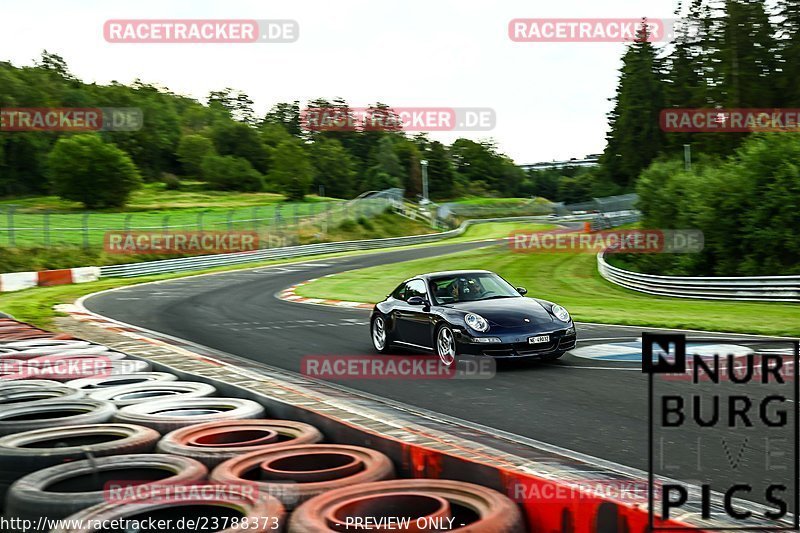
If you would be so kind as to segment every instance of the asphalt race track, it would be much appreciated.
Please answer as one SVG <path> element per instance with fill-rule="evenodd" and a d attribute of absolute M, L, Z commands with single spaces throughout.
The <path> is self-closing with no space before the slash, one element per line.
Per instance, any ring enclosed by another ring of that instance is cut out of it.
<path fill-rule="evenodd" d="M 599 354 L 602 358 L 578 357 L 570 353 L 555 363 L 530 362 L 501 365 L 492 379 L 434 380 L 351 380 L 340 384 L 375 395 L 644 470 L 648 467 L 647 378 L 641 371 L 641 363 L 623 354 L 631 347 L 614 343 L 637 341 L 643 330 L 631 327 L 578 324 L 579 350 L 590 357 Z M 302 356 L 373 354 L 367 323 L 369 311 L 285 302 L 274 295 L 292 284 L 331 273 L 460 251 L 488 245 L 484 242 L 455 244 L 328 259 L 142 285 L 108 292 L 86 299 L 85 304 L 91 311 L 127 323 L 186 339 L 215 349 L 291 371 L 299 371 Z M 772 452 L 755 438 L 737 441 L 734 432 L 727 439 L 703 443 L 701 480 L 728 485 L 737 481 L 750 481 L 756 487 L 767 480 L 764 457 Z M 699 434 L 689 427 L 665 438 L 667 465 L 657 461 L 664 473 L 683 479 L 682 471 L 698 465 L 697 453 L 668 453 L 671 446 L 694 441 Z M 741 346 L 753 346 L 754 337 L 723 335 Z M 689 337 L 720 338 L 713 334 L 688 333 Z M 787 343 L 766 345 L 766 349 L 788 349 Z M 763 503 L 763 496 L 750 498 Z M 789 447 L 785 459 L 792 455 Z"/>

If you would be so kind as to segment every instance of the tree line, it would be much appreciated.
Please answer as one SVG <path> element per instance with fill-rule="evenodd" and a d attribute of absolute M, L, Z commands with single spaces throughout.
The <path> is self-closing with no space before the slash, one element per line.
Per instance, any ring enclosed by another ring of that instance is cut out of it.
<path fill-rule="evenodd" d="M 409 197 L 416 197 L 422 190 L 421 161 L 427 159 L 431 198 L 446 199 L 476 191 L 513 196 L 525 188 L 526 174 L 490 140 L 478 141 L 460 138 L 448 146 L 423 134 L 410 135 L 395 128 L 325 130 L 304 128 L 300 101 L 278 103 L 263 117 L 256 116 L 251 99 L 243 92 L 228 88 L 210 93 L 205 103 L 138 80 L 130 85 L 115 83 L 101 85 L 84 83 L 72 74 L 63 58 L 46 50 L 34 65 L 19 67 L 0 61 L 0 108 L 27 107 L 70 108 L 132 107 L 143 110 L 143 127 L 135 132 L 107 131 L 92 133 L 71 133 L 51 131 L 0 131 L 0 196 L 56 194 L 94 208 L 119 207 L 142 182 L 165 181 L 168 187 L 179 187 L 182 179 L 203 180 L 210 189 L 279 192 L 296 201 L 313 192 L 332 197 L 351 198 L 366 191 L 402 186 Z M 313 100 L 302 107 L 350 109 L 344 99 Z M 377 102 L 371 109 L 389 113 L 389 106 Z"/>
<path fill-rule="evenodd" d="M 800 273 L 800 249 L 796 235 L 800 224 L 800 169 L 796 163 L 800 154 L 798 132 L 767 133 L 703 133 L 663 132 L 658 120 L 662 108 L 800 108 L 800 1 L 781 0 L 773 4 L 750 0 L 694 0 L 680 4 L 676 13 L 683 21 L 672 41 L 659 49 L 643 37 L 628 47 L 622 59 L 619 82 L 609 120 L 607 144 L 593 179 L 639 193 L 644 226 L 658 228 L 696 228 L 704 230 L 706 246 L 702 253 L 687 255 L 628 256 L 620 259 L 644 271 L 685 275 L 775 275 Z M 691 147 L 690 166 L 684 162 L 684 144 Z"/>

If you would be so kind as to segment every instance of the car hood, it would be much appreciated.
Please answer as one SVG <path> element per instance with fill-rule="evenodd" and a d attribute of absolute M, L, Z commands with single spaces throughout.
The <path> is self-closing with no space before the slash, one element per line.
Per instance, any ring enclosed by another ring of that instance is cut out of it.
<path fill-rule="evenodd" d="M 531 298 L 520 297 L 518 298 L 505 298 L 492 300 L 468 302 L 462 302 L 446 305 L 445 307 L 462 311 L 466 313 L 470 312 L 478 314 L 491 323 L 504 327 L 521 327 L 541 324 L 552 323 L 555 319 L 541 303 Z"/>

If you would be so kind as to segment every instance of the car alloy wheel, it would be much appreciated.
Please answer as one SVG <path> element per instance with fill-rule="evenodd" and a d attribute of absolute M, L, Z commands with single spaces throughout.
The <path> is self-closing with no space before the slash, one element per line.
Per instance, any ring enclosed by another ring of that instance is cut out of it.
<path fill-rule="evenodd" d="M 456 354 L 456 348 L 455 341 L 452 330 L 448 327 L 444 326 L 439 331 L 437 335 L 436 350 L 441 361 L 444 365 L 449 367 L 455 362 Z"/>
<path fill-rule="evenodd" d="M 386 335 L 385 322 L 382 316 L 378 316 L 373 320 L 372 329 L 372 338 L 375 349 L 380 352 L 384 351 L 386 347 Z"/>

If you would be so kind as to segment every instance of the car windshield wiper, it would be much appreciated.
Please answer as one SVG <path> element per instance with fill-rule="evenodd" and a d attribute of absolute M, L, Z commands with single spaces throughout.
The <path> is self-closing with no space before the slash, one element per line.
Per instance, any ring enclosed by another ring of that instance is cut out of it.
<path fill-rule="evenodd" d="M 495 299 L 511 298 L 515 298 L 517 296 L 509 295 L 498 295 L 494 296 L 480 299 L 479 301 L 483 301 Z"/>

